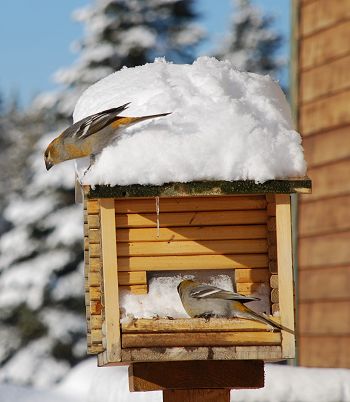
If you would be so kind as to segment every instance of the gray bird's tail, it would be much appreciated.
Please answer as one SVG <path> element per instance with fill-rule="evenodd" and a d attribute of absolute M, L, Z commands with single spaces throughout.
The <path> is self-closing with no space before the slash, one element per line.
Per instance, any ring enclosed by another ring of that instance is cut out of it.
<path fill-rule="evenodd" d="M 125 125 L 128 126 L 150 119 L 167 116 L 168 115 L 172 113 L 170 112 L 168 113 L 164 113 L 151 115 L 136 117 L 128 117 L 118 116 L 115 121 L 112 125 L 115 128 Z"/>
<path fill-rule="evenodd" d="M 249 310 L 245 312 L 242 314 L 246 315 L 246 318 L 250 318 L 257 321 L 261 322 L 278 329 L 286 331 L 286 332 L 294 334 L 294 331 L 270 319 L 264 315 L 262 314 L 257 313 L 246 307 Z"/>

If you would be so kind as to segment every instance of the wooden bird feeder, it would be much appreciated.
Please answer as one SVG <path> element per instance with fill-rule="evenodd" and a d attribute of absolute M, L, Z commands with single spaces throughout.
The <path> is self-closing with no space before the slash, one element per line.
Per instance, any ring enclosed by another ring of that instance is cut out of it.
<path fill-rule="evenodd" d="M 252 294 L 262 284 L 269 288 L 269 314 L 274 314 L 273 319 L 293 331 L 294 327 L 294 308 L 291 221 L 291 193 L 311 193 L 311 181 L 307 178 L 284 180 L 272 180 L 259 185 L 252 181 L 175 183 L 158 186 L 108 186 L 84 187 L 84 213 L 86 312 L 88 333 L 88 353 L 97 354 L 99 366 L 143 362 L 153 362 L 223 360 L 263 360 L 274 361 L 295 357 L 295 338 L 293 333 L 286 331 L 269 331 L 266 325 L 254 321 L 241 319 L 152 319 L 137 319 L 121 325 L 120 320 L 119 294 L 122 288 L 134 294 L 147 293 L 149 276 L 155 272 L 193 270 L 226 270 L 234 274 L 235 289 L 242 294 Z M 160 213 L 157 218 L 156 206 L 158 201 Z"/>

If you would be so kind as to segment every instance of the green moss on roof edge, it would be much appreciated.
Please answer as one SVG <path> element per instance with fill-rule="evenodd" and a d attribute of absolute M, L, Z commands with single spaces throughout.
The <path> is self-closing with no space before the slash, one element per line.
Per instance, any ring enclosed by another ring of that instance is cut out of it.
<path fill-rule="evenodd" d="M 311 193 L 312 184 L 310 179 L 306 177 L 296 179 L 272 180 L 261 183 L 257 183 L 252 180 L 224 181 L 197 181 L 185 183 L 168 183 L 161 185 L 141 185 L 137 184 L 122 186 L 102 186 L 98 185 L 93 187 L 88 186 L 84 186 L 84 194 L 89 198 L 116 198 L 139 197 L 147 197 L 162 196 L 166 197 L 177 196 L 219 195 L 240 194 L 250 194 L 283 193 L 287 194 L 294 193 Z"/>

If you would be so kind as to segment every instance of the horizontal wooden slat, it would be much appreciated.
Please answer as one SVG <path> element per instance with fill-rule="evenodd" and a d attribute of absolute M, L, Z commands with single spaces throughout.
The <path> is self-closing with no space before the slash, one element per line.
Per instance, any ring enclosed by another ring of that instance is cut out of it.
<path fill-rule="evenodd" d="M 185 197 L 159 198 L 159 207 L 161 213 L 166 212 L 205 211 L 226 210 L 264 209 L 266 208 L 265 196 L 231 196 L 209 197 Z M 155 198 L 138 198 L 133 199 L 115 199 L 115 208 L 118 213 L 152 213 L 156 211 L 156 205 Z"/>
<path fill-rule="evenodd" d="M 337 128 L 350 124 L 350 112 L 348 107 L 350 100 L 350 90 L 348 90 L 332 95 L 326 98 L 322 98 L 313 102 L 301 106 L 300 109 L 299 129 L 303 136 L 311 135 L 318 132 Z"/>
<path fill-rule="evenodd" d="M 233 255 L 211 255 L 189 256 L 169 256 L 147 257 L 124 257 L 118 258 L 118 271 L 136 271 L 143 270 L 147 271 L 166 270 L 211 269 L 248 268 L 266 268 L 268 265 L 268 259 L 266 254 L 237 254 Z"/>
<path fill-rule="evenodd" d="M 99 258 L 93 257 L 95 258 L 89 258 L 89 261 L 90 271 L 95 272 L 101 271 L 101 268 L 102 266 L 100 258 Z"/>
<path fill-rule="evenodd" d="M 100 257 L 101 253 L 101 247 L 99 243 L 88 243 L 87 245 L 89 252 L 90 257 Z"/>
<path fill-rule="evenodd" d="M 350 141 L 350 125 L 337 129 L 328 131 L 312 136 L 308 136 L 303 139 L 303 144 L 305 156 L 308 163 L 309 169 L 318 166 L 329 163 L 333 163 L 349 157 Z"/>
<path fill-rule="evenodd" d="M 344 301 L 320 301 L 312 303 L 301 303 L 299 306 L 299 332 L 301 336 L 306 334 L 313 335 L 350 335 L 350 300 Z"/>
<path fill-rule="evenodd" d="M 99 214 L 99 201 L 97 200 L 89 199 L 87 202 L 87 211 L 89 215 L 92 214 Z"/>
<path fill-rule="evenodd" d="M 328 301 L 345 299 L 349 300 L 349 310 L 350 308 L 350 265 L 344 266 L 300 271 L 299 276 L 299 298 L 300 302 L 318 301 Z"/>
<path fill-rule="evenodd" d="M 103 344 L 95 344 L 90 346 L 89 345 L 87 352 L 89 354 L 97 354 L 102 352 L 106 349 L 101 345 Z"/>
<path fill-rule="evenodd" d="M 100 329 L 101 331 L 102 325 L 102 315 L 92 315 L 89 320 L 89 325 L 91 329 Z"/>
<path fill-rule="evenodd" d="M 92 243 L 100 243 L 101 234 L 99 229 L 90 229 L 89 231 L 88 229 L 88 234 L 89 242 Z"/>
<path fill-rule="evenodd" d="M 300 68 L 305 69 L 320 65 L 347 54 L 350 53 L 350 42 L 347 40 L 350 35 L 350 21 L 348 20 L 335 25 L 328 29 L 306 38 L 300 42 Z"/>
<path fill-rule="evenodd" d="M 350 195 L 350 183 L 349 176 L 350 162 L 345 160 L 333 164 L 322 167 L 311 169 L 309 170 L 310 176 L 313 180 L 314 190 L 312 194 L 306 195 L 301 198 L 303 202 L 310 202 L 317 199 L 326 198 L 343 195 Z"/>
<path fill-rule="evenodd" d="M 134 348 L 122 349 L 122 361 L 127 362 L 135 362 L 139 361 L 144 362 L 165 361 L 212 360 L 253 360 L 280 360 L 282 357 L 281 346 L 227 346 L 223 347 L 189 347 L 154 348 Z"/>
<path fill-rule="evenodd" d="M 90 314 L 93 315 L 101 315 L 102 311 L 102 305 L 100 301 L 91 301 L 90 304 Z"/>
<path fill-rule="evenodd" d="M 334 266 L 350 264 L 350 231 L 341 233 L 331 234 L 315 237 L 311 237 L 303 238 L 299 243 L 299 265 L 300 269 L 316 267 Z"/>
<path fill-rule="evenodd" d="M 279 289 L 277 288 L 275 288 L 271 290 L 271 302 L 274 303 L 279 303 Z"/>
<path fill-rule="evenodd" d="M 195 255 L 218 254 L 228 254 L 259 253 L 263 253 L 267 252 L 267 241 L 264 239 L 255 239 L 251 240 L 219 240 L 199 241 L 151 242 L 117 243 L 117 255 L 121 257 L 130 256 L 146 256 L 169 255 Z"/>
<path fill-rule="evenodd" d="M 90 286 L 89 289 L 90 300 L 97 301 L 101 300 L 101 290 L 99 286 L 98 287 L 94 287 Z"/>
<path fill-rule="evenodd" d="M 329 27 L 338 23 L 350 17 L 350 5 L 349 0 L 338 0 L 334 1 L 324 0 L 318 0 L 318 1 L 307 4 L 301 9 L 300 16 L 300 35 L 303 36 L 313 34 L 318 31 Z"/>
<path fill-rule="evenodd" d="M 250 283 L 252 282 L 257 283 L 264 282 L 268 282 L 270 275 L 269 270 L 267 269 L 235 269 L 235 282 L 236 284 L 241 283 Z"/>
<path fill-rule="evenodd" d="M 258 292 L 263 288 L 269 288 L 269 284 L 267 283 L 237 283 L 236 286 L 236 291 L 239 293 L 246 295 L 250 295 L 254 293 Z"/>
<path fill-rule="evenodd" d="M 89 286 L 93 286 L 92 287 L 96 286 L 100 286 L 101 284 L 101 274 L 98 272 L 89 272 L 88 277 L 88 282 Z"/>
<path fill-rule="evenodd" d="M 271 288 L 276 289 L 278 288 L 278 275 L 274 274 L 275 275 L 271 275 L 270 280 L 270 284 Z"/>
<path fill-rule="evenodd" d="M 159 319 L 155 320 L 149 319 L 139 319 L 126 323 L 122 323 L 122 333 L 130 333 L 175 332 L 173 333 L 182 332 L 213 332 L 248 331 L 267 331 L 267 327 L 265 324 L 251 320 L 239 319 L 235 318 L 233 319 L 213 318 L 209 320 L 206 320 L 202 318 L 193 318 L 189 319 L 176 319 L 172 320 L 166 319 Z"/>
<path fill-rule="evenodd" d="M 195 226 L 206 225 L 224 225 L 247 224 L 260 224 L 266 222 L 266 210 L 248 210 L 246 211 L 234 211 L 200 212 L 166 213 L 161 213 L 159 216 L 159 227 Z M 157 215 L 155 214 L 116 214 L 116 222 L 117 228 L 136 227 L 157 227 Z"/>
<path fill-rule="evenodd" d="M 126 285 L 122 286 L 119 286 L 119 290 L 121 291 L 125 291 L 129 292 L 133 294 L 139 294 L 137 295 L 143 294 L 147 294 L 148 292 L 148 286 L 146 285 Z"/>
<path fill-rule="evenodd" d="M 102 333 L 101 329 L 92 329 L 91 332 L 91 340 L 92 344 L 98 344 L 102 343 Z"/>
<path fill-rule="evenodd" d="M 100 219 L 98 215 L 88 215 L 87 220 L 89 229 L 99 229 L 100 227 Z"/>
<path fill-rule="evenodd" d="M 299 230 L 299 236 L 301 237 L 313 235 L 317 235 L 341 231 L 350 230 L 350 193 L 349 195 L 331 198 L 324 200 L 316 200 L 312 202 L 304 202 L 299 205 L 299 222 L 298 226 Z"/>
<path fill-rule="evenodd" d="M 248 239 L 265 238 L 267 232 L 266 225 L 236 225 L 232 226 L 208 226 L 165 228 L 160 228 L 158 237 L 158 232 L 156 228 L 121 229 L 118 228 L 116 232 L 118 242 L 149 241 L 171 241 L 194 240 L 207 240 L 230 239 Z"/>
<path fill-rule="evenodd" d="M 158 334 L 145 333 L 141 336 L 138 334 L 122 334 L 122 348 L 143 347 L 162 347 L 185 346 L 189 347 L 202 346 L 221 346 L 244 345 L 279 345 L 281 342 L 281 336 L 279 332 L 209 332 L 205 333 L 201 332 L 196 334 L 190 333 L 156 333 Z"/>
<path fill-rule="evenodd" d="M 121 285 L 137 285 L 146 284 L 147 282 L 147 276 L 145 271 L 135 271 L 133 272 L 118 272 L 118 284 Z"/>
<path fill-rule="evenodd" d="M 347 56 L 333 61 L 328 64 L 317 67 L 307 71 L 301 72 L 299 86 L 300 101 L 302 104 L 313 101 L 320 97 L 327 96 L 336 92 L 349 88 L 350 84 L 350 78 L 348 73 L 350 64 L 350 56 Z"/>
<path fill-rule="evenodd" d="M 303 366 L 315 367 L 338 368 L 350 368 L 350 335 L 346 336 L 326 336 L 302 336 L 299 340 L 299 364 Z"/>

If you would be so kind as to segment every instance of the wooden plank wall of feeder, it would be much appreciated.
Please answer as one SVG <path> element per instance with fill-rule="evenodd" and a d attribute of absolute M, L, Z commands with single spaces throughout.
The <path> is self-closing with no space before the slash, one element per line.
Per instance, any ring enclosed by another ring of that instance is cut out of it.
<path fill-rule="evenodd" d="M 116 219 L 116 228 L 119 280 L 121 287 L 131 290 L 137 286 L 146 286 L 146 271 L 193 269 L 235 269 L 235 279 L 238 293 L 251 294 L 258 290 L 262 283 L 269 287 L 270 278 L 268 248 L 268 222 L 267 201 L 265 195 L 241 196 L 243 195 L 159 198 L 160 212 L 158 218 L 156 212 L 156 199 L 115 199 Z M 175 360 L 177 355 L 176 348 L 181 347 L 208 348 L 199 352 L 198 359 L 211 358 L 208 347 L 218 347 L 217 354 L 222 348 L 233 347 L 226 354 L 226 358 L 257 358 L 262 355 L 266 357 L 272 352 L 269 358 L 281 358 L 281 334 L 268 332 L 265 325 L 244 320 L 240 324 L 236 319 L 232 326 L 224 319 L 219 326 L 218 321 L 212 321 L 201 326 L 199 320 L 137 320 L 134 327 L 125 325 L 122 329 L 122 357 L 128 355 L 133 360 L 137 360 L 136 355 L 150 361 L 159 354 L 147 352 L 147 348 L 167 348 L 160 360 Z M 252 347 L 248 354 L 243 348 L 240 356 L 239 348 Z M 157 229 L 157 217 L 159 221 L 159 233 Z M 180 351 L 178 358 L 184 359 Z"/>
<path fill-rule="evenodd" d="M 276 226 L 276 203 L 275 194 L 266 194 L 267 206 L 267 211 L 268 219 L 267 217 L 268 239 L 268 250 L 269 264 L 270 278 L 269 283 L 271 290 L 271 313 L 273 314 L 279 312 L 279 303 L 278 280 L 277 251 Z"/>
<path fill-rule="evenodd" d="M 299 56 L 293 84 L 298 93 L 295 105 L 298 116 L 298 129 L 302 134 L 304 151 L 308 166 L 308 175 L 313 180 L 314 194 L 300 197 L 298 230 L 299 244 L 298 266 L 299 290 L 299 361 L 301 365 L 316 367 L 342 367 L 350 368 L 350 322 L 347 318 L 350 307 L 349 287 L 350 283 L 350 182 L 349 178 L 350 166 L 350 40 L 350 1 L 346 0 L 333 1 L 323 0 L 315 0 L 307 2 L 296 3 L 294 9 L 297 23 L 295 28 L 299 31 L 295 36 L 295 47 L 299 49 Z"/>
<path fill-rule="evenodd" d="M 116 199 L 115 204 L 116 212 L 118 269 L 120 283 L 132 290 L 134 286 L 143 287 L 146 292 L 145 271 L 171 270 L 229 269 L 246 270 L 262 270 L 260 275 L 246 275 L 247 281 L 243 292 L 253 291 L 253 278 L 257 276 L 266 278 L 268 284 L 268 264 L 267 221 L 266 200 L 264 196 L 205 196 L 201 197 L 182 197 L 160 198 L 159 230 L 157 230 L 156 198 L 130 199 Z"/>
<path fill-rule="evenodd" d="M 101 251 L 101 236 L 100 227 L 99 204 L 97 200 L 89 199 L 84 199 L 84 244 L 85 278 L 85 299 L 88 335 L 87 334 L 88 354 L 95 354 L 105 351 L 102 342 L 103 308 L 104 303 L 103 296 L 102 274 Z"/>

